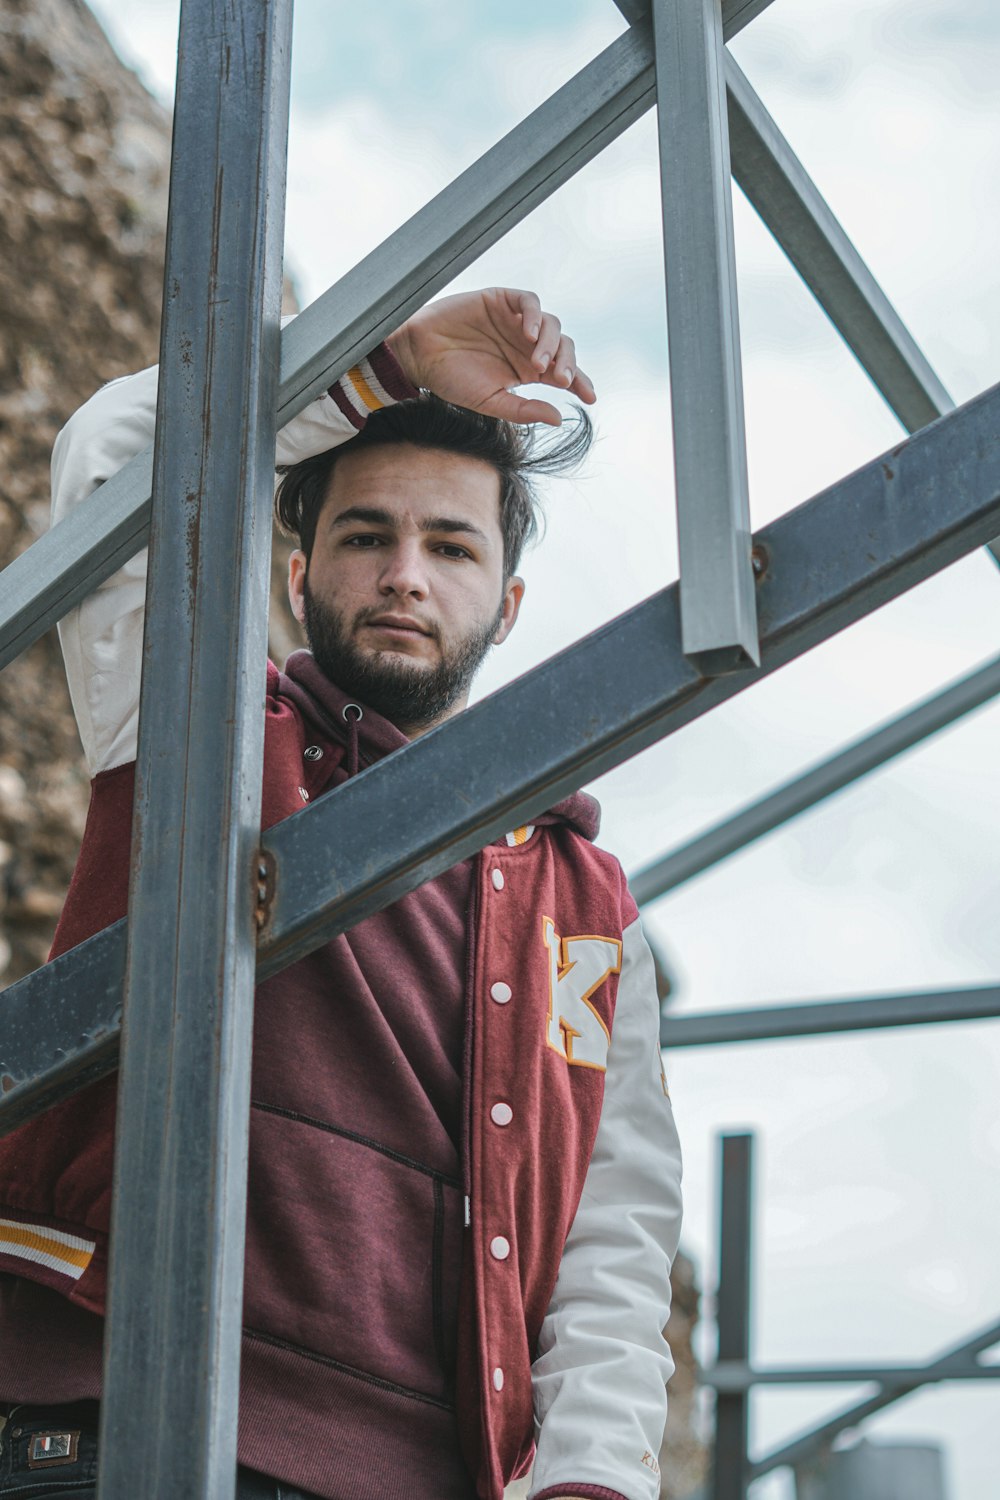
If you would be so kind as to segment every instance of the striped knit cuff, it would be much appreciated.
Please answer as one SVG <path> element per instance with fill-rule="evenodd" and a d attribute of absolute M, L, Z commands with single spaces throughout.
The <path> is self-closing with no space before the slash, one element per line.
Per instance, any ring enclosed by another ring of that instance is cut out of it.
<path fill-rule="evenodd" d="M 89 1267 L 96 1248 L 96 1242 L 19 1216 L 18 1219 L 0 1218 L 0 1272 L 19 1274 L 55 1287 L 66 1295 Z"/>
<path fill-rule="evenodd" d="M 400 401 L 416 397 L 420 392 L 409 380 L 386 343 L 382 343 L 364 359 L 348 371 L 329 390 L 329 394 L 339 409 L 358 430 L 363 428 L 370 413 Z"/>

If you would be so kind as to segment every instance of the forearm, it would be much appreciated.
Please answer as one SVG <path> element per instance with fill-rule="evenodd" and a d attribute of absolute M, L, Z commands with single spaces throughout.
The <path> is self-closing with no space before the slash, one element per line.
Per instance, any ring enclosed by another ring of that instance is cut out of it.
<path fill-rule="evenodd" d="M 657 1041 L 658 1008 L 651 958 L 636 921 L 624 934 L 622 973 L 609 1052 L 602 1116 L 582 1198 L 565 1247 L 553 1296 L 543 1324 L 533 1376 L 538 1443 L 532 1500 L 577 1496 L 598 1500 L 653 1500 L 659 1493 L 658 1456 L 666 1413 L 665 1385 L 673 1366 L 662 1332 L 669 1313 L 669 1271 L 680 1227 L 680 1154 L 671 1108 L 662 1084 Z"/>
<path fill-rule="evenodd" d="M 146 552 L 144 548 L 60 622 L 59 631 L 73 704 L 91 775 L 127 762 L 135 756 L 145 602 Z M 75 413 L 56 439 L 52 461 L 52 524 L 57 524 L 79 505 L 89 503 L 103 484 L 152 443 L 155 430 L 158 370 L 155 366 L 106 385 Z M 412 386 L 383 348 L 311 403 L 277 434 L 276 463 L 291 464 L 344 443 L 365 423 L 361 413 L 415 392 Z M 365 371 L 378 383 L 378 396 L 365 381 Z"/>

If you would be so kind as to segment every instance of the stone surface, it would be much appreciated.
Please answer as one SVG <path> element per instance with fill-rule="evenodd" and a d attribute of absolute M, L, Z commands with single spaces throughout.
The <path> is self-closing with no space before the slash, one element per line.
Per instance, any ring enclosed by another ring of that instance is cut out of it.
<path fill-rule="evenodd" d="M 156 361 L 169 152 L 169 118 L 116 56 L 89 10 L 78 0 L 0 0 L 0 562 L 6 563 L 33 542 L 48 524 L 48 463 L 53 439 L 69 415 L 104 381 Z M 53 632 L 0 674 L 0 984 L 9 983 L 44 960 L 73 865 L 86 812 L 88 785 Z"/>
<path fill-rule="evenodd" d="M 0 0 L 0 567 L 29 546 L 48 526 L 49 457 L 55 436 L 70 414 L 107 380 L 147 366 L 157 360 L 170 149 L 170 117 L 114 52 L 90 10 L 78 0 Z M 0 674 L 0 988 L 44 961 L 73 867 L 86 814 L 89 790 L 54 631 Z M 279 542 L 275 556 L 272 644 L 280 660 L 302 642 L 282 598 L 287 545 Z"/>

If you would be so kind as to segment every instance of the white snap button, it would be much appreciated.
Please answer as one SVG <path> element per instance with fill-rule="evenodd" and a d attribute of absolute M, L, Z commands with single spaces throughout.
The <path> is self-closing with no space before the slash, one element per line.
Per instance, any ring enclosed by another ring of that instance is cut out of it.
<path fill-rule="evenodd" d="M 494 1001 L 500 1004 L 506 1004 L 512 999 L 512 991 L 509 985 L 501 981 L 497 981 L 491 987 L 490 994 Z"/>
<path fill-rule="evenodd" d="M 304 757 L 310 760 L 318 760 L 323 757 L 323 749 L 317 745 L 309 745 L 304 751 Z"/>
<path fill-rule="evenodd" d="M 503 1389 L 504 1383 L 504 1372 L 502 1368 L 496 1367 L 493 1372 L 492 1378 L 494 1389 L 499 1392 Z"/>
<path fill-rule="evenodd" d="M 298 790 L 303 802 L 308 802 L 309 798 L 309 794 L 307 790 L 303 787 L 299 786 Z"/>
<path fill-rule="evenodd" d="M 494 1105 L 491 1110 L 491 1118 L 494 1123 L 499 1126 L 506 1126 L 510 1124 L 513 1118 L 513 1112 L 508 1103 L 499 1102 Z"/>
<path fill-rule="evenodd" d="M 493 868 L 491 875 L 492 883 L 495 890 L 499 891 L 504 888 L 505 881 L 502 871 L 497 868 Z"/>
<path fill-rule="evenodd" d="M 509 1256 L 511 1247 L 509 1242 L 504 1236 L 495 1236 L 490 1243 L 490 1252 L 493 1257 L 498 1260 L 505 1260 Z"/>

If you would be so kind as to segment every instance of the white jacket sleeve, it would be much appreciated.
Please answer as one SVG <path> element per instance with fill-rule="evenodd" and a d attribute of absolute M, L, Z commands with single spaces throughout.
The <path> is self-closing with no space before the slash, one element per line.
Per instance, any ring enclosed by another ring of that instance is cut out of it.
<path fill-rule="evenodd" d="M 554 1292 L 543 1323 L 532 1377 L 538 1448 L 532 1476 L 532 1495 L 572 1493 L 575 1486 L 594 1486 L 630 1500 L 656 1500 L 660 1492 L 658 1457 L 666 1415 L 666 1382 L 674 1367 L 663 1335 L 670 1304 L 669 1270 L 679 1239 L 681 1212 L 681 1157 L 658 1049 L 659 1011 L 652 957 L 636 919 L 623 934 L 622 968 L 609 1053 L 602 1113 L 579 1207 L 566 1243 Z"/>
<path fill-rule="evenodd" d="M 91 776 L 135 759 L 144 617 L 147 552 L 145 548 L 60 621 L 59 632 L 75 714 Z M 52 525 L 58 524 L 73 507 L 86 502 L 101 485 L 154 440 L 158 369 L 154 367 L 107 384 L 76 412 L 57 437 L 52 456 Z M 313 401 L 277 435 L 276 464 L 291 464 L 345 442 L 363 422 L 350 418 L 328 393 Z"/>

